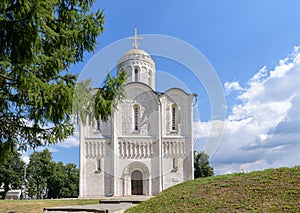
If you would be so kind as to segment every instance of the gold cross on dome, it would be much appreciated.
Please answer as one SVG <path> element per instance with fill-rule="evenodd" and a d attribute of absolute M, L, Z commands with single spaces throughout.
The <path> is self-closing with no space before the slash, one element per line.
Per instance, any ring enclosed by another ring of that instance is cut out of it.
<path fill-rule="evenodd" d="M 138 48 L 139 45 L 138 40 L 144 38 L 142 37 L 137 35 L 137 26 L 135 26 L 134 31 L 134 35 L 135 36 L 131 37 L 128 38 L 133 39 L 133 43 L 132 44 L 135 49 L 139 49 Z"/>

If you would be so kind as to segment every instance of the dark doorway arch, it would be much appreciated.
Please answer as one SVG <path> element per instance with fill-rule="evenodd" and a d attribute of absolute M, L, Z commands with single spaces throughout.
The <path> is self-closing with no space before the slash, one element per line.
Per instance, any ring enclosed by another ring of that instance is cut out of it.
<path fill-rule="evenodd" d="M 131 177 L 131 194 L 134 195 L 143 195 L 143 176 L 141 171 L 137 170 L 136 170 L 132 172 Z"/>

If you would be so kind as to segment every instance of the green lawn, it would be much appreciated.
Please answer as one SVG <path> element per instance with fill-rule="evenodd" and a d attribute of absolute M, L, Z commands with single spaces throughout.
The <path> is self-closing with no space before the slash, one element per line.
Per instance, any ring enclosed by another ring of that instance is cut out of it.
<path fill-rule="evenodd" d="M 223 212 L 300 212 L 300 166 L 292 168 L 269 169 L 264 171 L 247 173 L 241 173 L 228 175 L 224 175 L 190 181 L 186 182 L 165 190 L 156 196 L 126 211 L 127 213 L 134 212 Z"/>
<path fill-rule="evenodd" d="M 84 199 L 74 199 L 68 200 L 60 199 L 57 199 L 53 200 L 0 200 L 0 212 L 3 213 L 13 212 L 16 213 L 41 213 L 45 207 L 56 207 L 63 206 L 82 205 L 95 204 L 99 203 L 99 200 L 95 199 L 94 200 Z"/>

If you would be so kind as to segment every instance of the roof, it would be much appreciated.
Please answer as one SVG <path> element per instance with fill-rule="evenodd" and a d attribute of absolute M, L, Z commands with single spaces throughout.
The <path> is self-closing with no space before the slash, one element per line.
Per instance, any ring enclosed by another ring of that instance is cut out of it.
<path fill-rule="evenodd" d="M 128 51 L 118 60 L 117 64 L 119 64 L 127 60 L 129 60 L 135 58 L 141 60 L 145 60 L 149 62 L 154 63 L 153 59 L 151 57 L 146 51 L 136 48 L 135 48 L 133 49 L 132 49 Z"/>
<path fill-rule="evenodd" d="M 125 53 L 124 56 L 125 56 L 133 54 L 140 54 L 150 56 L 146 51 L 139 49 L 136 48 L 132 49 Z"/>

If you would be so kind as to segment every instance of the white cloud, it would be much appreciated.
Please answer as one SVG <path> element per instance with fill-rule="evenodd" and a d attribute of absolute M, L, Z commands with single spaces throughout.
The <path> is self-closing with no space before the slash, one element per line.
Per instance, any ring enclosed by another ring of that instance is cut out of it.
<path fill-rule="evenodd" d="M 76 153 L 73 154 L 77 155 L 76 149 L 74 150 L 72 150 L 72 148 L 77 147 L 79 147 L 79 132 L 77 128 L 73 136 L 68 137 L 67 139 L 62 142 L 58 143 L 54 145 L 41 146 L 37 147 L 35 151 L 39 152 L 41 152 L 45 149 L 48 149 L 51 153 L 55 153 L 56 154 L 56 158 L 59 156 L 60 160 L 64 161 L 69 162 L 65 157 L 66 157 L 66 153 L 67 151 L 69 156 L 70 154 L 70 150 L 63 150 L 66 149 L 70 149 Z M 34 150 L 30 149 L 29 150 L 25 152 L 26 151 L 21 152 L 21 159 L 27 164 L 28 164 L 30 159 L 30 155 L 34 152 Z M 53 154 L 52 157 L 54 157 L 55 158 Z M 57 160 L 58 159 L 55 159 L 53 160 Z"/>
<path fill-rule="evenodd" d="M 70 137 L 66 139 L 66 140 L 62 142 L 57 144 L 56 146 L 58 147 L 69 148 L 74 147 L 78 147 L 79 145 L 79 138 L 76 136 L 70 136 Z"/>
<path fill-rule="evenodd" d="M 79 145 L 79 127 L 76 127 L 74 134 L 66 139 L 62 142 L 58 143 L 55 145 L 53 146 L 58 149 L 61 148 L 67 148 L 78 147 Z"/>
<path fill-rule="evenodd" d="M 30 153 L 28 152 L 21 152 L 21 158 L 27 165 L 29 163 L 30 157 Z"/>
<path fill-rule="evenodd" d="M 259 170 L 271 167 L 292 166 L 300 164 L 300 158 L 298 152 L 300 148 L 300 57 L 299 48 L 295 48 L 294 53 L 288 57 L 280 61 L 278 65 L 272 70 L 268 71 L 267 66 L 264 67 L 248 81 L 245 88 L 241 88 L 238 82 L 227 83 L 224 87 L 231 91 L 234 89 L 242 92 L 236 97 L 242 103 L 234 105 L 226 120 L 222 142 L 218 150 L 211 159 L 212 164 L 218 174 L 236 172 L 243 170 L 249 171 L 254 170 Z M 207 141 L 209 137 L 209 133 L 203 131 L 210 131 L 209 126 L 209 122 L 203 122 L 197 125 L 202 127 L 198 135 L 201 141 Z"/>
<path fill-rule="evenodd" d="M 193 128 L 194 132 L 193 133 L 195 137 L 200 138 L 200 137 L 203 138 L 208 138 L 210 134 L 212 123 L 213 122 L 194 122 L 193 124 Z"/>
<path fill-rule="evenodd" d="M 258 73 L 257 73 L 250 79 L 248 83 L 249 83 L 250 86 L 254 86 L 259 83 L 261 83 L 266 79 L 267 75 L 267 66 L 265 66 L 259 70 Z"/>
<path fill-rule="evenodd" d="M 240 86 L 238 81 L 233 81 L 235 82 L 225 82 L 224 86 L 225 88 L 225 92 L 227 96 L 229 94 L 233 91 L 240 91 L 244 89 Z"/>
<path fill-rule="evenodd" d="M 35 150 L 30 149 L 26 151 L 21 151 L 20 150 L 21 158 L 27 165 L 29 163 L 30 159 L 30 155 L 35 152 L 33 151 Z M 59 152 L 59 151 L 56 147 L 52 146 L 39 146 L 35 151 L 40 152 L 41 152 L 45 149 L 47 149 L 52 153 Z"/>

